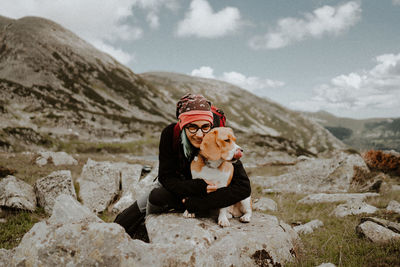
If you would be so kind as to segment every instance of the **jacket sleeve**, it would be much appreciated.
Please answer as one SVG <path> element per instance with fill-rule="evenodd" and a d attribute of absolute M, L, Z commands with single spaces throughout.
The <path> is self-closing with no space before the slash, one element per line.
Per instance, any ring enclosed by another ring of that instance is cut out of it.
<path fill-rule="evenodd" d="M 159 149 L 159 167 L 158 178 L 160 183 L 169 191 L 174 194 L 178 197 L 199 196 L 208 194 L 206 189 L 207 183 L 202 179 L 187 179 L 179 170 L 179 160 L 178 151 L 174 151 L 173 146 L 173 128 L 175 128 L 171 125 L 164 129 L 161 135 Z"/>
<path fill-rule="evenodd" d="M 185 206 L 190 213 L 212 209 L 217 209 L 230 206 L 248 197 L 251 193 L 251 189 L 250 182 L 241 162 L 239 161 L 234 164 L 234 172 L 232 180 L 230 184 L 226 187 L 220 188 L 214 192 L 208 194 L 204 196 L 196 196 L 188 197 L 185 202 Z"/>

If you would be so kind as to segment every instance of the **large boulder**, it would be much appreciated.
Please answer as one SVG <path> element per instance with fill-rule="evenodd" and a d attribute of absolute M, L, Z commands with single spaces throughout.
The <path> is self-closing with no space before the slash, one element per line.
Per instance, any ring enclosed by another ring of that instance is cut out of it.
<path fill-rule="evenodd" d="M 365 218 L 361 219 L 361 223 L 356 227 L 356 231 L 358 235 L 366 238 L 375 243 L 386 243 L 397 240 L 400 240 L 400 224 L 377 218 L 373 218 Z"/>
<path fill-rule="evenodd" d="M 0 206 L 4 206 L 12 208 L 21 209 L 30 211 L 34 211 L 36 208 L 36 198 L 33 187 L 21 180 L 20 180 L 13 176 L 8 176 L 0 181 Z"/>
<path fill-rule="evenodd" d="M 56 166 L 63 165 L 76 165 L 78 164 L 77 160 L 65 152 L 59 152 L 43 151 L 38 153 L 39 154 L 36 159 L 35 163 L 40 166 L 43 166 L 51 162 L 52 163 Z"/>
<path fill-rule="evenodd" d="M 35 186 L 35 190 L 39 205 L 43 207 L 47 213 L 51 214 L 55 200 L 59 195 L 63 194 L 67 194 L 72 196 L 76 198 L 75 190 L 72 179 L 71 172 L 68 170 L 62 170 L 60 171 L 56 171 L 51 173 L 51 174 L 36 181 Z"/>
<path fill-rule="evenodd" d="M 375 207 L 364 202 L 365 201 L 357 200 L 350 200 L 345 203 L 339 205 L 333 210 L 333 214 L 337 217 L 344 217 L 349 215 L 368 214 L 372 214 L 378 211 L 379 210 Z"/>
<path fill-rule="evenodd" d="M 277 265 L 292 261 L 295 256 L 295 250 L 296 244 L 299 240 L 297 235 L 293 229 L 288 225 L 280 221 L 274 216 L 254 212 L 250 223 L 244 224 L 235 219 L 230 219 L 231 227 L 221 228 L 213 218 L 185 218 L 180 214 L 149 215 L 146 220 L 146 226 L 149 237 L 151 243 L 168 245 L 168 244 L 176 248 L 175 257 L 181 261 L 186 261 L 183 259 L 192 258 L 195 260 L 195 266 L 258 266 Z"/>
<path fill-rule="evenodd" d="M 263 192 L 282 192 L 305 193 L 314 193 L 327 192 L 331 193 L 346 192 L 349 190 L 352 179 L 355 173 L 355 167 L 369 173 L 369 169 L 360 155 L 346 152 L 339 152 L 331 158 L 327 159 L 310 159 L 298 162 L 297 164 L 291 167 L 288 167 L 288 172 L 282 175 L 270 177 L 266 177 L 262 176 L 252 177 L 252 182 L 255 184 L 265 188 Z"/>
<path fill-rule="evenodd" d="M 252 223 L 244 224 L 232 219 L 232 227 L 226 228 L 221 228 L 211 219 L 188 219 L 176 214 L 150 215 L 146 221 L 151 241 L 150 245 L 139 240 L 133 240 L 127 235 L 122 227 L 114 223 L 106 223 L 101 220 L 86 207 L 82 205 L 69 195 L 60 195 L 55 202 L 52 215 L 48 220 L 35 224 L 32 228 L 22 239 L 20 244 L 13 250 L 0 250 L 0 257 L 7 257 L 6 266 L 157 266 L 258 266 L 277 265 L 294 259 L 295 247 L 298 237 L 291 227 L 281 222 L 276 217 L 255 213 Z"/>
<path fill-rule="evenodd" d="M 315 220 L 313 220 L 305 224 L 299 225 L 292 228 L 298 233 L 307 234 L 311 233 L 316 229 L 322 226 L 323 226 L 323 222 L 317 219 Z"/>
<path fill-rule="evenodd" d="M 121 173 L 120 169 L 110 162 L 98 162 L 94 161 L 89 158 L 83 168 L 80 176 L 77 181 L 79 184 L 79 195 L 84 205 L 88 207 L 92 211 L 96 213 L 104 211 L 114 199 L 118 196 Z"/>
<path fill-rule="evenodd" d="M 331 194 L 323 193 L 319 193 L 317 194 L 312 194 L 307 196 L 303 198 L 298 201 L 299 204 L 311 204 L 324 203 L 345 202 L 353 200 L 357 200 L 362 201 L 369 197 L 376 197 L 380 195 L 376 193 L 337 193 Z"/>

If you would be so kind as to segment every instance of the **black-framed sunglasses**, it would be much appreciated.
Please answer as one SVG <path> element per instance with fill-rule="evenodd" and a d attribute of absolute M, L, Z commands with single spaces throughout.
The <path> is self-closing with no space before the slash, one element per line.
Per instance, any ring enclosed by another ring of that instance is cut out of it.
<path fill-rule="evenodd" d="M 201 129 L 202 133 L 207 133 L 212 129 L 211 124 L 205 124 L 200 127 L 194 124 L 189 124 L 184 128 L 188 129 L 188 131 L 192 134 L 196 134 L 199 129 Z"/>

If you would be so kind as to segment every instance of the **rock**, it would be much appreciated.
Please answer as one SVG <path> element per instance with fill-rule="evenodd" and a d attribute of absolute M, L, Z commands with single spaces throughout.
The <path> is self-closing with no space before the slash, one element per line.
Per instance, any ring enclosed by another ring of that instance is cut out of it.
<path fill-rule="evenodd" d="M 0 267 L 9 267 L 11 264 L 11 259 L 14 253 L 14 251 L 12 250 L 0 249 Z"/>
<path fill-rule="evenodd" d="M 120 165 L 121 170 L 121 187 L 122 195 L 118 202 L 113 206 L 112 211 L 115 213 L 119 213 L 131 205 L 137 199 L 139 194 L 137 192 L 140 187 L 138 185 L 142 170 L 142 165 L 136 164 L 133 165 L 125 163 Z"/>
<path fill-rule="evenodd" d="M 400 214 L 400 203 L 394 200 L 390 201 L 386 209 L 389 211 L 390 211 Z"/>
<path fill-rule="evenodd" d="M 28 233 L 24 235 L 11 260 L 11 266 L 129 266 L 161 266 L 162 262 L 158 263 L 154 260 L 156 253 L 163 254 L 158 250 L 150 248 L 148 244 L 138 240 L 132 240 L 118 224 L 110 223 L 104 223 L 87 208 L 80 205 L 73 197 L 66 195 L 61 195 L 56 199 L 53 215 L 46 221 L 36 223 Z"/>
<path fill-rule="evenodd" d="M 328 159 L 317 159 L 301 161 L 294 166 L 288 167 L 288 172 L 282 175 L 269 177 L 258 176 L 256 177 L 252 177 L 252 182 L 255 184 L 265 188 L 265 192 L 283 192 L 306 193 L 314 193 L 327 192 L 331 193 L 346 192 L 349 190 L 352 179 L 355 173 L 354 167 L 357 167 L 369 172 L 368 168 L 360 155 L 356 154 L 350 154 L 345 152 L 341 152 Z"/>
<path fill-rule="evenodd" d="M 361 222 L 371 221 L 380 225 L 386 228 L 390 229 L 390 230 L 400 234 L 400 223 L 397 223 L 383 219 L 374 217 L 367 217 L 361 219 Z"/>
<path fill-rule="evenodd" d="M 400 185 L 393 185 L 392 187 L 392 191 L 400 191 Z"/>
<path fill-rule="evenodd" d="M 4 218 L 0 218 L 0 223 L 7 223 L 7 220 Z"/>
<path fill-rule="evenodd" d="M 394 232 L 384 227 L 383 226 L 372 221 L 365 221 L 360 224 L 356 227 L 356 231 L 359 236 L 365 237 L 371 241 L 375 243 L 387 243 L 391 241 L 398 240 L 400 240 L 400 234 Z"/>
<path fill-rule="evenodd" d="M 158 244 L 171 245 L 176 248 L 174 255 L 180 261 L 187 261 L 182 258 L 193 257 L 196 263 L 195 266 L 262 266 L 284 264 L 282 263 L 293 261 L 295 243 L 299 241 L 298 236 L 290 226 L 279 221 L 276 217 L 256 212 L 254 212 L 250 223 L 244 224 L 235 219 L 230 220 L 232 226 L 223 228 L 219 227 L 214 219 L 208 218 L 198 218 L 188 219 L 183 217 L 182 214 L 173 214 L 151 215 L 146 218 L 146 226 L 149 237 L 151 243 Z"/>
<path fill-rule="evenodd" d="M 263 197 L 258 200 L 258 201 L 253 204 L 253 208 L 256 210 L 265 211 L 277 211 L 277 205 L 275 201 L 271 199 Z"/>
<path fill-rule="evenodd" d="M 336 217 L 345 217 L 343 216 L 362 214 L 362 213 L 371 214 L 375 213 L 378 209 L 377 208 L 366 203 L 360 200 L 351 200 L 342 205 L 337 206 L 333 212 Z"/>
<path fill-rule="evenodd" d="M 147 218 L 147 225 L 152 237 L 152 243 L 148 244 L 141 241 L 131 239 L 120 225 L 113 223 L 106 223 L 102 221 L 86 207 L 77 202 L 72 196 L 63 194 L 58 197 L 55 202 L 52 215 L 48 220 L 37 223 L 24 236 L 15 251 L 0 250 L 0 259 L 5 255 L 5 266 L 145 266 L 231 266 L 266 266 L 266 263 L 277 265 L 292 260 L 294 256 L 294 243 L 298 241 L 298 236 L 291 227 L 278 221 L 276 217 L 255 213 L 251 223 L 244 224 L 232 219 L 232 227 L 226 228 L 220 228 L 212 219 L 184 219 L 181 214 L 174 214 L 152 215 Z"/>
<path fill-rule="evenodd" d="M 63 165 L 77 165 L 78 163 L 76 159 L 69 155 L 65 152 L 59 152 L 41 151 L 43 152 L 39 152 L 39 156 L 36 159 L 35 163 L 40 166 L 43 166 L 51 162 L 56 166 Z"/>
<path fill-rule="evenodd" d="M 63 170 L 59 171 L 53 172 L 51 174 L 36 181 L 35 186 L 35 190 L 39 205 L 43 207 L 47 213 L 51 214 L 55 200 L 59 195 L 63 194 L 67 194 L 72 196 L 76 198 L 75 190 L 72 179 L 71 172 L 68 170 Z"/>
<path fill-rule="evenodd" d="M 32 186 L 20 180 L 13 176 L 8 176 L 0 181 L 0 206 L 5 206 L 7 207 L 33 211 L 36 209 L 36 197 Z"/>
<path fill-rule="evenodd" d="M 153 166 L 153 167 L 149 174 L 148 174 L 141 180 L 139 182 L 136 188 L 136 194 L 138 199 L 149 193 L 158 183 L 157 179 L 158 175 L 158 162 L 156 162 Z"/>
<path fill-rule="evenodd" d="M 89 158 L 83 168 L 80 176 L 77 181 L 80 187 L 79 195 L 84 205 L 88 207 L 92 211 L 96 213 L 104 211 L 115 198 L 118 194 L 121 174 L 121 170 L 110 162 L 98 162 L 94 161 Z"/>
<path fill-rule="evenodd" d="M 319 193 L 317 194 L 312 194 L 305 197 L 298 201 L 298 203 L 303 204 L 329 203 L 340 202 L 344 201 L 357 200 L 363 201 L 364 200 L 368 197 L 377 197 L 380 195 L 376 193 L 339 193 L 333 194 Z"/>
<path fill-rule="evenodd" d="M 323 263 L 317 266 L 318 267 L 335 267 L 337 266 L 331 263 Z"/>
<path fill-rule="evenodd" d="M 307 234 L 311 233 L 316 229 L 319 227 L 323 226 L 323 222 L 319 220 L 313 220 L 307 223 L 302 225 L 294 226 L 293 229 L 298 233 Z"/>

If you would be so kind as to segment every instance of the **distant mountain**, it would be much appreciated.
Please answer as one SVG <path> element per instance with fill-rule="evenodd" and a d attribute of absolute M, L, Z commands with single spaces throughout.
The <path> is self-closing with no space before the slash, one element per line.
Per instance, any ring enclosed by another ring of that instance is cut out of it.
<path fill-rule="evenodd" d="M 362 150 L 376 149 L 381 150 L 393 150 L 400 151 L 400 118 L 376 118 L 360 120 L 348 118 L 337 117 L 325 111 L 320 111 L 315 113 L 304 113 L 304 115 L 324 126 L 327 129 L 335 136 L 348 145 L 357 149 Z"/>
<path fill-rule="evenodd" d="M 331 135 L 327 130 L 301 114 L 284 108 L 277 104 L 254 95 L 240 88 L 224 82 L 171 73 L 146 73 L 137 75 L 108 55 L 98 50 L 72 33 L 54 22 L 39 17 L 26 17 L 16 20 L 0 16 L 0 147 L 9 148 L 22 143 L 44 145 L 48 142 L 47 136 L 63 140 L 73 139 L 104 142 L 137 140 L 149 136 L 158 137 L 162 128 L 169 123 L 175 121 L 175 103 L 182 95 L 188 92 L 202 93 L 227 114 L 229 125 L 239 133 L 289 140 L 314 153 L 327 152 L 344 147 L 343 143 Z"/>

